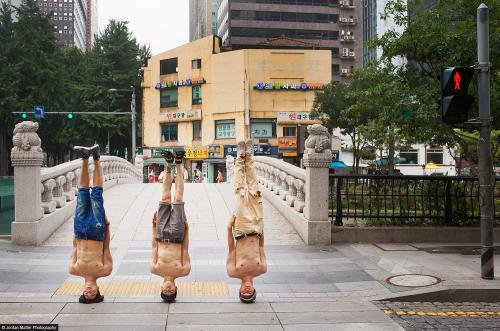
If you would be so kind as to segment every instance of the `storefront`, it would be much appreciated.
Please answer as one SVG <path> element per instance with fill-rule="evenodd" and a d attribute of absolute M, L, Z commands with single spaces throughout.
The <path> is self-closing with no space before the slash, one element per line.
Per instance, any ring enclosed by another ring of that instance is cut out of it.
<path fill-rule="evenodd" d="M 196 148 L 185 148 L 185 166 L 188 171 L 189 175 L 188 176 L 187 181 L 192 182 L 201 182 L 201 178 L 200 174 L 203 170 L 204 162 L 209 156 L 208 148 Z"/>
<path fill-rule="evenodd" d="M 149 176 L 153 176 L 156 183 L 160 174 L 163 171 L 166 164 L 165 160 L 161 154 L 163 150 L 168 150 L 175 154 L 176 151 L 184 150 L 184 147 L 156 147 L 152 148 L 143 148 L 143 182 L 149 182 Z"/>
<path fill-rule="evenodd" d="M 213 183 L 217 182 L 217 171 L 220 170 L 222 171 L 224 180 L 226 179 L 225 166 L 225 153 L 223 145 L 216 144 L 208 146 L 208 157 L 205 161 L 203 165 L 203 182 L 208 183 Z"/>

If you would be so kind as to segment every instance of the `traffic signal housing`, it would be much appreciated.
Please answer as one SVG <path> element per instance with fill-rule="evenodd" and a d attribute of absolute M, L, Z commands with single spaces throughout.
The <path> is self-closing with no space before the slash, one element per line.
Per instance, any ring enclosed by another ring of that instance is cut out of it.
<path fill-rule="evenodd" d="M 441 103 L 442 121 L 452 124 L 459 124 L 467 122 L 469 118 L 469 112 L 474 99 L 473 96 L 468 95 L 468 88 L 474 73 L 474 68 L 468 67 L 451 67 L 442 70 L 441 77 Z"/>

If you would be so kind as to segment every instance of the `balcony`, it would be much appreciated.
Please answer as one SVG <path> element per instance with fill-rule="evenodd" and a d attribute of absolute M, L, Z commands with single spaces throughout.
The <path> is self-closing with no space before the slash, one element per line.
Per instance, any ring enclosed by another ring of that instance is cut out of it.
<path fill-rule="evenodd" d="M 355 53 L 354 51 L 351 51 L 347 52 L 343 52 L 341 56 L 341 59 L 354 59 L 355 57 Z"/>
<path fill-rule="evenodd" d="M 339 23 L 340 25 L 349 26 L 354 26 L 358 23 L 358 19 L 356 18 L 341 17 L 340 19 L 339 17 Z"/>
<path fill-rule="evenodd" d="M 353 1 L 351 0 L 340 0 L 339 3 L 340 7 L 344 9 L 352 9 L 356 8 Z"/>
<path fill-rule="evenodd" d="M 340 36 L 340 40 L 341 42 L 345 42 L 350 43 L 355 42 L 355 38 L 354 35 L 345 35 L 345 34 Z"/>

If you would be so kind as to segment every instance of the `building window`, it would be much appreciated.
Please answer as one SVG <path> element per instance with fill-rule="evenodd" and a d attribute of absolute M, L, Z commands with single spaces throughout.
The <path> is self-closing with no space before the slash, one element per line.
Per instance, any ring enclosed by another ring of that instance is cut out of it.
<path fill-rule="evenodd" d="M 192 60 L 192 69 L 201 69 L 201 59 L 194 59 L 196 60 Z"/>
<path fill-rule="evenodd" d="M 161 127 L 161 140 L 162 142 L 171 141 L 177 141 L 178 139 L 178 125 L 176 124 L 162 124 Z"/>
<path fill-rule="evenodd" d="M 251 133 L 252 137 L 257 138 L 271 138 L 276 136 L 276 127 L 275 125 L 276 121 L 272 119 L 251 119 Z"/>
<path fill-rule="evenodd" d="M 160 92 L 160 107 L 177 107 L 178 103 L 178 90 L 179 89 L 175 88 L 174 89 L 162 90 Z"/>
<path fill-rule="evenodd" d="M 202 89 L 200 85 L 193 85 L 192 88 L 192 104 L 201 104 L 202 102 L 202 93 L 201 89 Z"/>
<path fill-rule="evenodd" d="M 431 148 L 426 150 L 426 163 L 443 164 L 443 150 L 439 148 Z"/>
<path fill-rule="evenodd" d="M 226 139 L 235 138 L 235 120 L 233 119 L 231 120 L 216 120 L 215 123 L 216 135 L 216 139 Z"/>
<path fill-rule="evenodd" d="M 283 137 L 296 137 L 296 127 L 283 127 Z"/>
<path fill-rule="evenodd" d="M 178 61 L 177 63 L 177 58 L 172 58 L 170 59 L 160 60 L 160 75 L 171 74 L 176 73 L 177 71 Z"/>
<path fill-rule="evenodd" d="M 412 149 L 410 150 L 404 151 L 400 151 L 399 156 L 400 158 L 404 158 L 405 160 L 398 163 L 401 164 L 418 164 L 418 150 L 414 149 Z"/>
<path fill-rule="evenodd" d="M 201 127 L 202 122 L 200 121 L 194 121 L 192 122 L 193 130 L 193 140 L 201 140 L 202 134 L 202 125 Z"/>

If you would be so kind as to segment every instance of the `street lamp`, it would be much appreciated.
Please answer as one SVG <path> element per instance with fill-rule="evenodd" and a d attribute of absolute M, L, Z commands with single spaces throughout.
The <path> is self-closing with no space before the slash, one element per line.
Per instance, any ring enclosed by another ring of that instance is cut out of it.
<path fill-rule="evenodd" d="M 136 116 L 135 111 L 136 107 L 135 100 L 135 87 L 131 85 L 130 89 L 108 89 L 108 92 L 132 92 L 131 98 L 130 109 L 131 113 L 132 131 L 132 138 L 131 155 L 132 163 L 135 163 L 136 138 Z"/>

